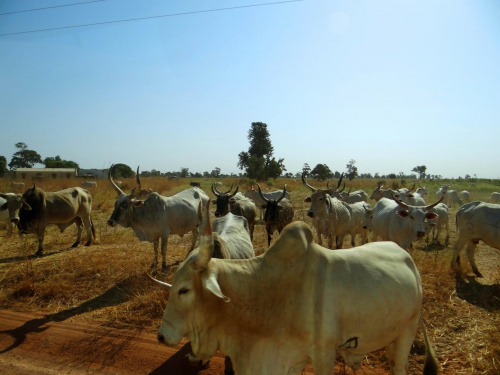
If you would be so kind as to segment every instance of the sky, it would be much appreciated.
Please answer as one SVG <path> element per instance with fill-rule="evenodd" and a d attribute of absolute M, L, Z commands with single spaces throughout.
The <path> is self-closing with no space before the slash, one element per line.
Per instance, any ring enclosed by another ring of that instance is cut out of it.
<path fill-rule="evenodd" d="M 224 174 L 243 172 L 237 167 L 238 154 L 249 149 L 248 132 L 253 122 L 266 122 L 276 159 L 283 158 L 287 172 L 295 173 L 307 165 L 327 164 L 332 171 L 345 171 L 350 160 L 354 160 L 359 173 L 410 174 L 415 166 L 426 165 L 427 173 L 453 179 L 467 174 L 481 178 L 500 178 L 500 2 L 495 0 L 341 0 L 266 1 L 262 0 L 112 0 L 81 3 L 86 0 L 1 0 L 0 7 L 0 152 L 9 162 L 21 141 L 44 158 L 57 156 L 78 163 L 81 168 L 106 168 L 119 162 L 141 170 L 207 172 L 219 167 Z"/>

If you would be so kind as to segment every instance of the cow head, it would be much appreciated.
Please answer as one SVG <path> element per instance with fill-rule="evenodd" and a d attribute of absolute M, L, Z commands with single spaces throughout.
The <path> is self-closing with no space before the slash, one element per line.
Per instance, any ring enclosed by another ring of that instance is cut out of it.
<path fill-rule="evenodd" d="M 214 244 L 209 219 L 209 205 L 207 201 L 201 220 L 199 232 L 199 247 L 190 253 L 187 258 L 183 261 L 174 275 L 172 284 L 164 283 L 150 277 L 159 287 L 169 290 L 169 298 L 163 316 L 163 320 L 158 332 L 158 342 L 171 346 L 177 345 L 183 337 L 188 337 L 191 341 L 193 353 L 200 359 L 207 360 L 217 351 L 217 342 L 201 331 L 207 326 L 211 326 L 217 317 L 214 312 L 220 309 L 219 304 L 231 300 L 222 293 L 218 280 L 217 269 L 211 262 L 214 248 Z M 202 209 L 200 202 L 199 207 L 200 214 Z"/>
<path fill-rule="evenodd" d="M 414 206 L 408 205 L 399 200 L 393 195 L 393 198 L 398 205 L 403 209 L 396 211 L 396 215 L 406 220 L 411 220 L 412 225 L 415 236 L 414 240 L 425 236 L 425 221 L 433 220 L 438 218 L 437 214 L 433 212 L 429 212 L 432 208 L 439 204 L 442 201 L 443 197 L 436 202 L 430 205 L 426 206 Z"/>
<path fill-rule="evenodd" d="M 217 190 L 214 182 L 212 185 L 212 191 L 216 198 L 216 199 L 212 201 L 216 206 L 215 216 L 220 217 L 225 216 L 229 211 L 229 206 L 231 199 L 238 193 L 239 185 L 232 194 L 230 193 L 234 184 L 232 184 L 229 190 L 225 192 L 221 192 Z"/>
<path fill-rule="evenodd" d="M 307 214 L 311 218 L 320 217 L 324 216 L 326 211 L 330 204 L 329 197 L 333 195 L 337 190 L 340 186 L 343 178 L 343 173 L 338 182 L 336 187 L 329 188 L 328 183 L 327 185 L 328 189 L 326 190 L 316 189 L 306 182 L 305 178 L 305 174 L 303 172 L 302 177 L 302 181 L 305 186 L 311 189 L 312 195 L 305 198 L 304 202 L 311 203 L 310 207 Z"/>
<path fill-rule="evenodd" d="M 11 222 L 17 224 L 19 221 L 19 213 L 21 209 L 26 210 L 31 210 L 31 208 L 27 202 L 26 202 L 21 194 L 4 194 L 0 193 L 0 197 L 4 198 L 7 201 L 2 205 L 0 207 L 0 211 L 8 210 L 9 214 L 9 218 Z"/>
<path fill-rule="evenodd" d="M 257 184 L 260 197 L 265 201 L 265 205 L 264 203 L 260 208 L 265 209 L 264 220 L 267 223 L 275 223 L 279 221 L 279 214 L 280 210 L 283 210 L 283 206 L 278 205 L 285 197 L 287 192 L 286 189 L 286 184 L 285 184 L 282 195 L 276 200 L 266 198 L 262 193 L 261 188 L 259 184 Z"/>
<path fill-rule="evenodd" d="M 23 203 L 19 211 L 19 220 L 17 224 L 19 230 L 23 235 L 35 231 L 45 214 L 46 216 L 46 207 L 45 192 L 34 184 L 33 187 L 28 189 L 22 196 Z"/>
<path fill-rule="evenodd" d="M 365 212 L 363 225 L 363 229 L 372 230 L 373 214 L 373 210 L 365 205 L 363 205 L 364 210 Z"/>
<path fill-rule="evenodd" d="M 112 178 L 112 171 L 114 164 L 108 169 L 108 179 L 111 183 L 118 195 L 118 198 L 115 203 L 113 212 L 109 219 L 108 218 L 107 224 L 112 227 L 116 226 L 118 223 L 125 227 L 130 226 L 128 224 L 133 207 L 137 207 L 141 206 L 145 201 L 140 199 L 135 199 L 137 196 L 136 189 L 138 189 L 140 195 L 143 195 L 139 175 L 139 166 L 137 169 L 136 182 L 137 180 L 137 188 L 132 188 L 131 194 L 127 194 L 122 191 L 115 183 Z M 150 191 L 146 194 L 148 195 L 152 192 Z"/>

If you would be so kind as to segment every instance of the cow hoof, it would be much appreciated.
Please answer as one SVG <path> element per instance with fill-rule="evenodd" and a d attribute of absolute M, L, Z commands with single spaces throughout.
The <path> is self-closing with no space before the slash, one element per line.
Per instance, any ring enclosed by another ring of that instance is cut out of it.
<path fill-rule="evenodd" d="M 70 247 L 74 248 L 78 246 L 79 244 L 79 242 L 76 242 Z"/>
<path fill-rule="evenodd" d="M 85 242 L 85 246 L 90 246 L 91 244 L 91 242 L 87 242 L 86 244 Z"/>
<path fill-rule="evenodd" d="M 163 271 L 164 269 L 164 272 L 167 268 L 167 267 L 166 263 L 162 263 L 162 267 L 161 267 Z"/>
<path fill-rule="evenodd" d="M 34 256 L 39 257 L 43 255 L 43 250 L 38 250 L 34 255 Z"/>

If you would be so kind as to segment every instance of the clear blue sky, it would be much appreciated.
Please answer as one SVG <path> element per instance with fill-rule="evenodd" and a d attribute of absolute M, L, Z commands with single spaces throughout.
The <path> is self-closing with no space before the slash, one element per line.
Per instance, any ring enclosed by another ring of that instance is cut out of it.
<path fill-rule="evenodd" d="M 237 168 L 238 154 L 249 147 L 247 136 L 252 122 L 267 122 L 276 158 L 283 158 L 288 172 L 296 173 L 305 165 L 327 164 L 332 171 L 344 171 L 347 163 L 353 158 L 360 173 L 409 173 L 416 165 L 426 165 L 428 173 L 452 178 L 468 174 L 486 178 L 500 178 L 500 1 L 494 0 L 393 0 L 312 0 L 207 12 L 202 11 L 267 3 L 263 0 L 171 0 L 109 0 L 44 10 L 0 15 L 0 34 L 164 15 L 171 16 L 135 21 L 23 34 L 0 36 L 0 153 L 10 161 L 17 142 L 24 142 L 44 158 L 59 155 L 62 159 L 75 161 L 83 168 L 107 168 L 112 163 L 124 163 L 141 170 L 180 171 L 181 167 L 200 173 L 219 167 L 223 173 L 242 172 Z M 0 13 L 76 3 L 85 0 L 1 0 Z"/>

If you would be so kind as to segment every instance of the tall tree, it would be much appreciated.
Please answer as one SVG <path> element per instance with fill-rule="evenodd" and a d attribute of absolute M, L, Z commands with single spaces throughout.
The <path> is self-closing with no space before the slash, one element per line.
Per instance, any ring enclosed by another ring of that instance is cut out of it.
<path fill-rule="evenodd" d="M 57 156 L 53 157 L 48 157 L 43 160 L 42 164 L 44 164 L 46 168 L 79 168 L 79 166 L 76 162 L 70 161 L 62 160 L 58 154 Z"/>
<path fill-rule="evenodd" d="M 310 171 L 310 175 L 314 178 L 322 181 L 327 179 L 333 177 L 333 174 L 329 167 L 325 164 L 318 164 Z"/>
<path fill-rule="evenodd" d="M 248 133 L 248 137 L 250 144 L 250 146 L 247 152 L 242 151 L 239 155 L 239 160 L 237 165 L 240 169 L 244 170 L 249 178 L 260 180 L 265 180 L 269 178 L 278 178 L 286 169 L 283 163 L 284 159 L 280 159 L 276 160 L 273 156 L 274 149 L 271 142 L 269 133 L 267 129 L 267 124 L 260 122 L 253 122 Z"/>
<path fill-rule="evenodd" d="M 12 158 L 10 163 L 8 164 L 10 168 L 14 170 L 18 168 L 32 168 L 34 164 L 40 163 L 41 165 L 42 161 L 41 156 L 35 151 L 29 150 L 27 144 L 20 142 L 15 145 L 19 150 L 13 154 Z"/>
<path fill-rule="evenodd" d="M 352 159 L 351 159 L 347 165 L 346 164 L 347 172 L 346 176 L 349 180 L 353 180 L 356 177 L 358 176 L 358 170 L 356 166 L 355 165 L 356 161 Z"/>
<path fill-rule="evenodd" d="M 419 179 L 423 180 L 424 178 L 425 180 L 426 172 L 427 167 L 424 165 L 421 166 L 417 166 L 412 169 L 413 172 L 419 173 Z"/>
<path fill-rule="evenodd" d="M 128 178 L 135 177 L 135 173 L 128 165 L 119 163 L 114 165 L 113 169 L 113 173 L 112 177 L 117 178 Z"/>

